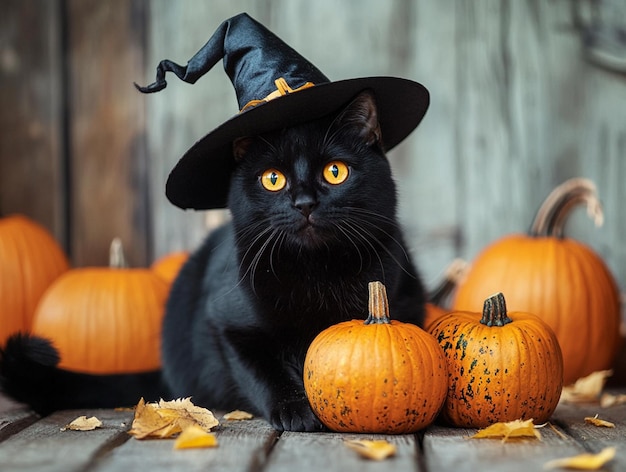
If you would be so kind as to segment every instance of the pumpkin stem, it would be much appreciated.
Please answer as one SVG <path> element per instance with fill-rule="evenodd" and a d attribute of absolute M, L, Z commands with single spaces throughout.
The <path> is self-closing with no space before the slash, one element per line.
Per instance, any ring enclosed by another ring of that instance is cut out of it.
<path fill-rule="evenodd" d="M 495 326 L 504 326 L 504 325 L 512 322 L 512 320 L 508 317 L 504 295 L 500 292 L 487 298 L 484 303 L 482 316 L 480 323 L 490 327 Z"/>
<path fill-rule="evenodd" d="M 469 264 L 464 260 L 460 258 L 456 258 L 445 269 L 443 278 L 439 284 L 429 293 L 428 298 L 430 302 L 438 306 L 443 307 L 448 306 L 448 300 L 453 291 L 461 282 L 465 276 L 469 268 Z"/>
<path fill-rule="evenodd" d="M 378 281 L 368 283 L 369 301 L 368 317 L 363 324 L 390 324 L 388 300 L 385 285 Z"/>
<path fill-rule="evenodd" d="M 128 265 L 125 257 L 121 240 L 119 237 L 115 237 L 112 241 L 110 246 L 109 257 L 109 267 L 115 269 L 120 269 L 128 267 Z"/>
<path fill-rule="evenodd" d="M 537 212 L 529 232 L 531 236 L 539 237 L 543 236 L 556 237 L 562 237 L 565 222 L 572 208 L 582 203 L 586 204 L 587 213 L 597 227 L 602 226 L 604 218 L 603 212 L 595 184 L 591 180 L 583 178 L 572 178 L 557 186 L 546 198 Z"/>

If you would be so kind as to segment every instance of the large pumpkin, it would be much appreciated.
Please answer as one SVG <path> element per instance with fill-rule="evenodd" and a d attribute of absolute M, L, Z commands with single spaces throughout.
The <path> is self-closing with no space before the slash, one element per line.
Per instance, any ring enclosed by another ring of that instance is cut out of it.
<path fill-rule="evenodd" d="M 555 331 L 562 350 L 564 361 L 564 380 L 567 385 L 595 371 L 610 368 L 619 347 L 620 305 L 619 291 L 616 282 L 602 259 L 589 247 L 578 241 L 563 237 L 563 226 L 569 211 L 578 203 L 586 203 L 589 211 L 599 223 L 602 219 L 602 213 L 594 184 L 586 179 L 573 179 L 557 187 L 548 197 L 538 212 L 529 234 L 509 235 L 486 247 L 473 262 L 464 280 L 458 287 L 453 305 L 454 310 L 479 311 L 485 298 L 498 291 L 505 293 L 510 310 L 531 312 L 539 316 Z"/>
<path fill-rule="evenodd" d="M 100 374 L 138 372 L 158 369 L 160 365 L 160 335 L 165 303 L 170 285 L 154 272 L 146 268 L 101 267 L 71 269 L 58 279 L 44 295 L 38 308 L 33 323 L 33 334 L 50 339 L 59 351 L 61 359 L 60 367 L 70 370 Z"/>
<path fill-rule="evenodd" d="M 306 357 L 304 371 L 304 386 L 312 408 L 321 421 L 331 430 L 343 432 L 374 433 L 410 433 L 425 427 L 434 421 L 445 398 L 447 387 L 447 377 L 443 352 L 433 337 L 417 326 L 390 320 L 385 289 L 380 282 L 369 283 L 369 316 L 367 320 L 352 320 L 329 327 L 317 336 L 310 346 Z"/>
<path fill-rule="evenodd" d="M 189 258 L 189 251 L 175 251 L 166 254 L 155 260 L 150 267 L 154 271 L 165 280 L 171 284 L 177 276 L 182 266 Z"/>
<path fill-rule="evenodd" d="M 484 427 L 497 422 L 506 422 L 518 419 L 533 419 L 540 424 L 547 421 L 558 405 L 562 387 L 563 361 L 558 342 L 551 328 L 537 316 L 521 312 L 507 312 L 504 296 L 500 293 L 488 298 L 485 302 L 482 313 L 462 312 L 452 312 L 436 320 L 430 329 L 430 333 L 437 339 L 445 354 L 449 379 L 448 393 L 441 416 L 452 425 L 462 427 Z"/>
<path fill-rule="evenodd" d="M 69 269 L 69 263 L 61 248 L 47 230 L 27 217 L 19 215 L 0 218 L 0 345 L 4 344 L 7 337 L 11 334 L 30 330 L 36 307 L 43 293 L 56 278 Z"/>

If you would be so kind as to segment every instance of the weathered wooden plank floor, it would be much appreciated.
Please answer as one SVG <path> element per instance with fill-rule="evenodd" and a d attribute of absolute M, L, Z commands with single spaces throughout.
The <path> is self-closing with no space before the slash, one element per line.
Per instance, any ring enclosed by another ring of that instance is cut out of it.
<path fill-rule="evenodd" d="M 101 410 L 60 411 L 42 419 L 20 406 L 0 401 L 0 471 L 74 472 L 165 471 L 295 471 L 386 471 L 482 471 L 527 471 L 542 470 L 546 461 L 587 452 L 598 452 L 606 446 L 617 446 L 617 456 L 602 471 L 626 471 L 626 405 L 603 408 L 596 404 L 574 405 L 560 404 L 551 421 L 555 428 L 542 428 L 542 440 L 524 439 L 504 443 L 499 440 L 467 440 L 475 430 L 457 429 L 434 425 L 417 435 L 384 436 L 323 433 L 277 433 L 262 420 L 222 422 L 216 433 L 220 444 L 217 448 L 173 451 L 173 440 L 136 440 L 127 434 L 134 413 L 127 411 Z M 346 439 L 385 438 L 397 446 L 396 456 L 379 463 L 362 459 L 342 443 Z M 89 432 L 60 430 L 79 415 L 96 416 L 103 422 L 103 427 Z M 583 417 L 596 415 L 615 424 L 615 428 L 600 428 L 586 424 Z"/>

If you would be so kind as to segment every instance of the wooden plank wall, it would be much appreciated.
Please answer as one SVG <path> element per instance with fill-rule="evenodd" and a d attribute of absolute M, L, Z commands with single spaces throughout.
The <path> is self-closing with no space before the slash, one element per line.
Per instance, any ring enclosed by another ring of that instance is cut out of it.
<path fill-rule="evenodd" d="M 136 93 L 131 82 L 151 83 L 157 62 L 165 57 L 184 64 L 224 19 L 245 10 L 268 26 L 333 79 L 370 75 L 401 75 L 423 82 L 431 92 L 432 106 L 418 131 L 390 154 L 400 191 L 400 212 L 413 251 L 430 286 L 453 257 L 473 258 L 483 246 L 506 233 L 525 231 L 539 203 L 555 185 L 572 176 L 587 176 L 598 184 L 606 215 L 605 227 L 596 230 L 580 210 L 567 230 L 602 253 L 626 291 L 626 210 L 626 74 L 605 70 L 585 60 L 580 31 L 573 20 L 576 5 L 587 6 L 591 3 L 562 0 L 543 2 L 424 0 L 316 0 L 236 0 L 172 2 L 168 0 L 5 0 L 0 22 L 0 213 L 24 212 L 44 224 L 64 243 L 76 266 L 106 263 L 108 242 L 120 235 L 132 265 L 140 266 L 171 250 L 195 248 L 210 226 L 226 218 L 225 212 L 183 212 L 167 202 L 163 190 L 168 171 L 194 141 L 237 112 L 234 91 L 219 66 L 193 86 L 172 79 L 164 92 L 148 96 Z M 594 2 L 612 20 L 615 27 L 626 28 L 626 15 L 620 2 L 606 0 Z"/>

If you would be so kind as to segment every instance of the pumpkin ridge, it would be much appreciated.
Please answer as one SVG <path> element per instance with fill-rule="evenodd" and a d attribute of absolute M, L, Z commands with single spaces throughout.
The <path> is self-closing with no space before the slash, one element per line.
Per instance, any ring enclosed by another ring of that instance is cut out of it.
<path fill-rule="evenodd" d="M 521 312 L 511 312 L 507 315 L 512 321 L 501 326 L 491 326 L 481 323 L 482 313 L 452 312 L 436 322 L 430 332 L 439 344 L 449 343 L 454 346 L 444 351 L 448 369 L 448 393 L 442 414 L 444 419 L 455 426 L 468 427 L 484 427 L 497 422 L 511 421 L 520 418 L 546 421 L 555 409 L 559 399 L 562 382 L 555 380 L 555 373 L 562 374 L 562 359 L 558 342 L 548 325 L 537 316 Z M 467 342 L 466 347 L 458 342 L 462 335 Z M 464 323 L 465 317 L 474 316 L 473 322 Z M 493 308 L 493 304 L 484 304 L 489 308 Z"/>
<path fill-rule="evenodd" d="M 570 251 L 580 268 L 577 272 L 580 276 L 580 287 L 594 286 L 598 289 L 593 291 L 591 296 L 584 297 L 586 304 L 585 310 L 589 313 L 620 313 L 620 304 L 618 292 L 613 281 L 607 277 L 608 269 L 602 260 L 591 253 L 583 253 L 580 249 L 581 243 L 571 240 L 567 240 L 568 246 L 575 249 Z M 611 344 L 612 352 L 607 354 L 602 366 L 599 370 L 609 368 L 612 360 L 617 351 L 619 340 L 620 319 L 617 315 L 613 324 L 613 329 L 600 330 L 597 321 L 589 317 L 583 331 L 586 335 L 587 340 L 591 340 L 590 352 L 599 352 L 604 345 Z M 582 376 L 586 375 L 596 369 L 590 366 L 593 359 L 591 356 L 583 356 L 583 362 L 580 371 Z M 615 307 L 611 307 L 611 299 L 615 300 Z M 592 273 L 595 277 L 589 277 Z"/>
<path fill-rule="evenodd" d="M 350 326 L 341 323 L 332 326 L 321 332 L 313 341 L 307 351 L 303 378 L 305 390 L 313 411 L 330 430 L 348 432 L 398 434 L 412 433 L 427 426 L 434 420 L 444 401 L 447 390 L 447 379 L 442 351 L 435 339 L 417 326 L 392 320 L 388 323 L 366 324 L 362 321 L 354 320 Z M 328 375 L 331 368 L 341 370 L 342 380 L 346 382 L 345 394 L 338 398 L 332 398 L 339 384 L 337 376 Z M 430 365 L 428 361 L 435 358 L 439 352 L 439 361 Z M 354 350 L 347 359 L 347 349 Z M 375 306 L 385 307 L 379 300 Z M 385 310 L 376 308 L 372 312 Z"/>
<path fill-rule="evenodd" d="M 516 327 L 517 335 L 519 340 L 517 344 L 520 361 L 520 369 L 516 377 L 517 387 L 520 392 L 526 387 L 530 393 L 529 398 L 523 402 L 518 403 L 518 412 L 516 416 L 524 420 L 532 419 L 534 415 L 529 415 L 529 403 L 533 403 L 530 407 L 535 407 L 535 403 L 541 405 L 537 400 L 535 396 L 538 392 L 535 382 L 533 381 L 536 376 L 543 375 L 540 371 L 541 365 L 537 363 L 538 351 L 536 347 L 536 337 L 532 335 L 533 327 L 528 327 L 525 323 L 521 323 Z M 520 349 L 523 345 L 524 349 Z"/>

